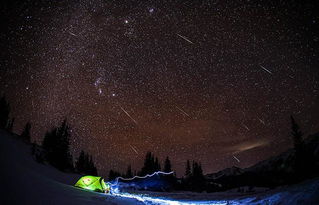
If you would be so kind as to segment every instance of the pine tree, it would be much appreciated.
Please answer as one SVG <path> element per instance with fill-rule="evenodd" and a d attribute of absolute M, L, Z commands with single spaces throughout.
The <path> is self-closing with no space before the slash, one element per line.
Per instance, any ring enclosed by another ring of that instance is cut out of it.
<path fill-rule="evenodd" d="M 31 127 L 31 123 L 27 122 L 29 123 L 26 123 L 26 124 L 23 131 L 20 136 L 22 140 L 27 141 L 25 142 L 30 142 L 31 138 L 30 133 Z"/>
<path fill-rule="evenodd" d="M 45 136 L 43 141 L 42 146 L 45 152 L 45 158 L 50 164 L 63 171 L 69 170 L 73 170 L 73 163 L 72 156 L 70 153 L 70 144 L 69 142 L 70 134 L 69 132 L 70 128 L 67 124 L 66 120 L 64 120 L 61 126 L 57 128 L 52 129 L 49 133 L 48 131 Z"/>
<path fill-rule="evenodd" d="M 6 129 L 8 124 L 10 111 L 10 106 L 8 102 L 6 100 L 4 95 L 2 98 L 1 96 L 0 103 L 0 129 Z"/>
<path fill-rule="evenodd" d="M 43 140 L 42 145 L 44 152 L 46 162 L 47 161 L 50 163 L 54 161 L 56 161 L 54 153 L 56 150 L 58 145 L 57 132 L 57 128 L 53 128 L 51 131 L 47 132 L 46 133 Z"/>
<path fill-rule="evenodd" d="M 134 177 L 133 176 L 131 168 L 131 165 L 129 165 L 127 169 L 125 177 L 128 178 Z"/>
<path fill-rule="evenodd" d="M 69 125 L 68 125 L 66 120 L 64 120 L 60 128 L 59 130 L 58 128 L 60 139 L 61 139 L 60 148 L 61 159 L 63 159 L 65 160 L 62 160 L 61 165 L 63 169 L 73 169 L 73 163 L 72 156 L 70 152 L 70 130 L 69 132 L 70 128 Z"/>
<path fill-rule="evenodd" d="M 110 181 L 114 180 L 118 177 L 119 177 L 123 176 L 119 173 L 120 172 L 114 171 L 112 169 L 109 171 L 108 180 Z"/>
<path fill-rule="evenodd" d="M 160 171 L 161 170 L 161 166 L 159 161 L 157 157 L 155 159 L 154 165 L 153 172 Z"/>
<path fill-rule="evenodd" d="M 92 175 L 96 176 L 97 174 L 97 168 L 96 168 L 92 158 L 88 153 L 86 153 L 82 150 L 80 153 L 79 157 L 76 163 L 76 170 L 79 174 L 80 173 L 88 175 Z"/>
<path fill-rule="evenodd" d="M 298 125 L 292 115 L 291 117 L 291 127 L 292 131 L 291 132 L 293 139 L 294 148 L 295 152 L 295 161 L 294 168 L 296 172 L 297 175 L 302 175 L 303 163 L 303 149 L 302 151 L 303 144 L 302 133 L 300 130 L 299 125 Z"/>
<path fill-rule="evenodd" d="M 174 174 L 170 174 L 170 175 L 163 176 L 164 178 L 168 183 L 169 184 L 167 188 L 166 189 L 168 190 L 172 188 L 176 188 L 177 182 L 176 176 Z M 164 162 L 164 169 L 163 171 L 167 173 L 168 173 L 172 172 L 172 168 L 171 161 L 170 161 L 168 156 L 167 156 Z"/>
<path fill-rule="evenodd" d="M 191 175 L 191 169 L 190 162 L 191 161 L 187 160 L 185 173 L 185 177 L 186 179 L 190 177 Z"/>
<path fill-rule="evenodd" d="M 154 162 L 154 158 L 151 152 L 147 152 L 146 156 L 145 157 L 144 164 L 141 170 L 141 174 L 140 172 L 141 175 L 151 174 L 153 170 Z"/>
<path fill-rule="evenodd" d="M 171 165 L 171 163 L 168 156 L 167 156 L 164 163 L 164 170 L 163 171 L 168 173 L 169 172 L 173 171 L 172 170 Z"/>
<path fill-rule="evenodd" d="M 138 174 L 143 176 L 148 174 L 152 174 L 157 171 L 159 171 L 161 170 L 161 166 L 159 161 L 157 157 L 153 157 L 155 156 L 150 152 L 147 152 L 146 156 L 145 157 L 144 164 L 140 172 Z"/>
<path fill-rule="evenodd" d="M 89 165 L 88 169 L 88 173 L 89 175 L 93 175 L 96 176 L 97 174 L 97 169 L 94 164 L 92 156 L 90 156 Z"/>
<path fill-rule="evenodd" d="M 296 152 L 301 150 L 301 149 L 303 145 L 303 140 L 302 138 L 303 134 L 300 130 L 299 126 L 295 121 L 295 120 L 292 115 L 291 118 L 291 127 L 292 131 L 291 133 L 293 137 L 294 148 Z"/>
<path fill-rule="evenodd" d="M 317 171 L 318 171 L 315 166 L 316 164 L 316 160 L 314 154 L 314 153 L 307 149 L 305 143 L 304 144 L 303 134 L 299 126 L 296 122 L 292 115 L 291 117 L 291 130 L 292 128 L 291 134 L 293 138 L 293 141 L 295 153 L 295 161 L 294 168 L 296 172 L 297 176 L 297 180 L 299 180 L 316 175 Z"/>
<path fill-rule="evenodd" d="M 148 172 L 145 174 L 152 174 L 154 172 L 156 164 L 155 166 L 155 159 L 153 154 L 151 153 L 150 152 L 150 156 L 149 163 Z"/>
<path fill-rule="evenodd" d="M 199 175 L 199 176 L 204 177 L 201 163 L 199 163 L 198 171 Z"/>
<path fill-rule="evenodd" d="M 191 161 L 187 160 L 185 168 L 185 177 L 182 181 L 182 186 L 183 186 L 185 190 L 191 190 L 191 181 L 192 173 L 191 169 L 190 162 Z"/>
<path fill-rule="evenodd" d="M 112 169 L 109 171 L 108 180 L 111 181 L 115 179 L 115 175 L 113 170 Z"/>
<path fill-rule="evenodd" d="M 85 169 L 85 152 L 82 150 L 80 153 L 79 157 L 75 164 L 77 166 L 75 167 L 77 172 L 80 173 L 84 173 Z"/>
<path fill-rule="evenodd" d="M 12 132 L 15 119 L 15 118 L 10 119 L 12 120 L 8 120 L 7 126 L 6 129 L 7 131 Z"/>
<path fill-rule="evenodd" d="M 195 191 L 202 192 L 205 188 L 205 180 L 202 169 L 201 164 L 194 161 L 193 160 L 192 170 L 192 174 L 190 178 L 190 183 L 191 189 Z"/>

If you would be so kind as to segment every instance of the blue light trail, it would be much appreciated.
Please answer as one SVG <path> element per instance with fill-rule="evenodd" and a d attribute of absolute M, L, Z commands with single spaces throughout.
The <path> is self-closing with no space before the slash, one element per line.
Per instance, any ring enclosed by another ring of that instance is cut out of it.
<path fill-rule="evenodd" d="M 227 201 L 181 201 L 166 199 L 161 198 L 153 197 L 142 195 L 126 193 L 114 193 L 113 195 L 120 197 L 127 198 L 133 198 L 147 205 L 235 205 L 234 203 L 230 203 Z"/>
<path fill-rule="evenodd" d="M 175 199 L 169 199 L 164 197 L 152 196 L 145 194 L 135 194 L 124 192 L 120 192 L 119 187 L 119 180 L 130 181 L 136 179 L 144 179 L 158 174 L 169 175 L 175 172 L 165 172 L 159 171 L 152 174 L 148 174 L 145 176 L 136 176 L 129 178 L 118 177 L 112 182 L 114 183 L 109 182 L 111 189 L 112 196 L 124 198 L 128 198 L 135 199 L 140 202 L 144 203 L 146 205 L 244 205 L 251 204 L 251 202 L 255 201 L 257 197 L 248 197 L 239 199 L 227 200 L 199 200 L 195 201 L 187 198 L 181 200 Z M 272 202 L 277 197 L 272 196 L 268 196 L 265 200 L 260 200 L 258 204 L 268 204 L 268 202 Z M 152 195 L 152 192 L 148 193 Z"/>
<path fill-rule="evenodd" d="M 110 182 L 109 184 L 111 185 L 113 192 L 114 193 L 118 192 L 118 180 L 120 179 L 124 181 L 130 181 L 136 179 L 143 179 L 154 176 L 155 175 L 161 174 L 164 175 L 170 175 L 174 173 L 173 171 L 169 172 L 167 172 L 157 171 L 152 174 L 148 174 L 144 176 L 135 176 L 131 178 L 129 178 L 117 177 L 114 181 L 116 182 L 112 183 Z"/>

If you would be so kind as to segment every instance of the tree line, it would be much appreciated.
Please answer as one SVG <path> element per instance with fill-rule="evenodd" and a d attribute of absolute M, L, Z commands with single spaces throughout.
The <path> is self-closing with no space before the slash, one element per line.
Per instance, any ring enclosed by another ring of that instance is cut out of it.
<path fill-rule="evenodd" d="M 58 169 L 62 171 L 69 172 L 74 172 L 82 174 L 91 175 L 97 175 L 97 169 L 94 163 L 92 156 L 82 150 L 79 155 L 78 159 L 74 162 L 73 157 L 70 151 L 70 126 L 65 118 L 62 122 L 60 126 L 54 127 L 50 130 L 46 132 L 43 139 L 42 144 L 38 145 L 37 143 L 33 142 L 31 143 L 31 123 L 27 122 L 22 132 L 18 137 L 27 143 L 31 144 L 31 154 L 35 157 L 36 161 L 43 163 L 47 163 Z M 0 129 L 3 129 L 12 132 L 14 122 L 14 118 L 10 119 L 10 106 L 4 95 L 0 99 Z"/>
<path fill-rule="evenodd" d="M 145 157 L 143 166 L 140 171 L 136 172 L 137 171 L 132 172 L 131 165 L 129 165 L 125 173 L 122 173 L 118 171 L 112 170 L 112 169 L 109 171 L 108 180 L 112 181 L 118 177 L 129 178 L 133 177 L 133 175 L 136 176 L 143 176 L 150 175 L 158 171 L 162 171 L 167 173 L 172 172 L 172 167 L 171 162 L 168 156 L 166 158 L 164 162 L 164 167 L 162 170 L 161 167 L 160 162 L 157 156 L 156 158 L 152 152 L 147 152 L 146 156 Z"/>
<path fill-rule="evenodd" d="M 165 180 L 170 183 L 170 184 L 173 189 L 180 190 L 198 191 L 199 193 L 205 189 L 205 177 L 204 177 L 201 163 L 194 161 L 187 160 L 185 166 L 185 175 L 181 179 L 177 179 L 175 171 L 172 175 L 160 176 Z M 156 158 L 152 152 L 147 152 L 145 156 L 144 162 L 142 167 L 140 171 L 134 171 L 134 176 L 143 176 L 150 175 L 156 172 L 161 171 L 166 172 L 164 173 L 169 173 L 173 171 L 171 162 L 168 156 L 165 159 L 163 163 L 163 167 L 161 170 L 161 164 L 157 157 Z M 118 177 L 129 178 L 133 177 L 133 173 L 129 164 L 126 172 L 122 173 L 118 171 L 111 170 L 109 171 L 108 180 L 111 181 Z"/>
<path fill-rule="evenodd" d="M 46 132 L 40 145 L 34 142 L 31 143 L 31 130 L 32 126 L 30 122 L 27 122 L 22 132 L 18 137 L 27 143 L 31 144 L 31 153 L 38 162 L 43 163 L 47 163 L 62 171 L 79 173 L 89 175 L 98 175 L 97 169 L 93 160 L 93 157 L 88 153 L 82 150 L 75 162 L 70 150 L 70 140 L 71 136 L 70 131 L 70 126 L 65 118 L 59 126 L 54 127 L 50 130 Z M 292 138 L 294 155 L 293 158 L 292 175 L 289 179 L 289 181 L 300 181 L 309 177 L 318 175 L 319 166 L 316 166 L 316 160 L 314 154 L 310 151 L 309 146 L 305 143 L 305 139 L 301 130 L 292 115 L 291 118 L 291 133 Z M 199 162 L 187 160 L 185 164 L 185 173 L 183 177 L 178 179 L 175 174 L 166 178 L 172 185 L 176 189 L 183 190 L 196 191 L 200 192 L 207 189 L 208 184 L 204 177 L 201 163 Z M 141 170 L 133 172 L 131 166 L 129 165 L 125 173 L 112 170 L 109 171 L 108 179 L 113 180 L 117 177 L 121 176 L 125 178 L 130 178 L 136 175 L 140 176 L 144 176 L 148 174 L 152 174 L 157 171 L 172 172 L 172 165 L 168 155 L 163 162 L 163 169 L 158 158 L 152 152 L 147 152 Z M 5 97 L 3 95 L 0 99 L 0 129 L 3 129 L 12 132 L 15 118 L 10 118 L 10 106 Z"/>

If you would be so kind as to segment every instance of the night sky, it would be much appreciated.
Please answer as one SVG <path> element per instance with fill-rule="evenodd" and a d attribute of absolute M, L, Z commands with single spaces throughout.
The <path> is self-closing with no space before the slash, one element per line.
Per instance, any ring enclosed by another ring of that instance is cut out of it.
<path fill-rule="evenodd" d="M 290 114 L 294 116 L 306 135 L 319 131 L 319 17 L 318 6 L 312 2 L 292 1 L 228 1 L 178 0 L 154 1 L 83 0 L 57 1 L 50 0 L 16 2 L 7 0 L 1 7 L 0 94 L 5 94 L 12 107 L 12 117 L 16 118 L 13 131 L 20 134 L 28 120 L 32 125 L 32 140 L 41 143 L 45 132 L 57 125 L 66 117 L 72 128 L 71 148 L 75 158 L 82 149 L 93 155 L 100 174 L 105 176 L 110 169 L 124 171 L 130 163 L 135 170 L 140 170 L 146 151 L 151 151 L 162 160 L 169 155 L 177 175 L 183 175 L 186 159 L 201 161 L 205 173 L 210 173 L 231 166 L 247 167 L 259 161 L 280 153 L 292 146 L 290 134 Z"/>

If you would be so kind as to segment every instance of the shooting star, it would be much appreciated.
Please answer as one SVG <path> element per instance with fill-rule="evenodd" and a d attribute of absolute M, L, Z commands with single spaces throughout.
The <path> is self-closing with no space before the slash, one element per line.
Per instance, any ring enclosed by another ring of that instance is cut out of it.
<path fill-rule="evenodd" d="M 263 120 L 258 117 L 257 117 L 260 122 L 265 125 L 265 122 Z"/>
<path fill-rule="evenodd" d="M 188 114 L 184 111 L 178 107 L 176 105 L 175 107 L 179 110 L 184 114 L 189 117 L 190 117 L 189 114 Z"/>
<path fill-rule="evenodd" d="M 234 154 L 233 157 L 236 161 L 240 163 L 240 161 Z"/>
<path fill-rule="evenodd" d="M 241 125 L 244 127 L 249 131 L 251 130 L 244 124 Z"/>
<path fill-rule="evenodd" d="M 259 65 L 262 69 L 270 74 L 274 74 L 272 72 L 263 66 L 261 65 Z"/>
<path fill-rule="evenodd" d="M 74 36 L 78 36 L 77 35 L 69 31 L 69 34 Z"/>
<path fill-rule="evenodd" d="M 137 150 L 131 145 L 129 145 L 136 154 L 138 154 Z"/>
<path fill-rule="evenodd" d="M 136 120 L 125 110 L 124 109 L 123 107 L 119 105 L 121 109 L 136 125 L 138 124 Z"/>
<path fill-rule="evenodd" d="M 177 34 L 177 35 L 186 41 L 192 44 L 195 44 L 191 41 L 186 37 L 179 34 Z"/>

